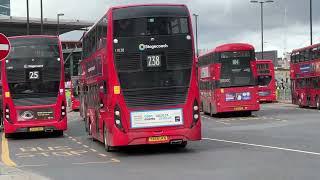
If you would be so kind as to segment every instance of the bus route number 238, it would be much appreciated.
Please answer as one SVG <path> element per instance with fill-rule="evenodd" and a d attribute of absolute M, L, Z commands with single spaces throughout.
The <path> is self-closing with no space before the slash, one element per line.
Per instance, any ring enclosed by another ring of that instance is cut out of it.
<path fill-rule="evenodd" d="M 147 67 L 161 67 L 161 55 L 150 55 L 148 56 L 147 57 Z"/>

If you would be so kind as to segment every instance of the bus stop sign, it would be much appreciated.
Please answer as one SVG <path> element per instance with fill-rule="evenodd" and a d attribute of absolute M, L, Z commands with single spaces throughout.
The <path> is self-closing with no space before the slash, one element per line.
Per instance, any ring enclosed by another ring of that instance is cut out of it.
<path fill-rule="evenodd" d="M 10 51 L 10 43 L 7 37 L 1 33 L 0 34 L 0 60 L 2 60 L 6 58 L 7 58 L 8 55 Z"/>

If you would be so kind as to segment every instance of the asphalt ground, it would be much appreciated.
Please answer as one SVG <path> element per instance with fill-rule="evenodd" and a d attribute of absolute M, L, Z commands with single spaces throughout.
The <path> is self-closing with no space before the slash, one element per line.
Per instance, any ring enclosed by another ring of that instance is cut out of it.
<path fill-rule="evenodd" d="M 203 140 L 189 143 L 186 149 L 181 149 L 166 145 L 154 146 L 138 146 L 119 149 L 118 151 L 109 153 L 104 150 L 103 144 L 93 140 L 86 135 L 83 122 L 79 117 L 78 112 L 69 112 L 69 129 L 63 137 L 55 137 L 50 134 L 33 134 L 21 135 L 11 139 L 5 139 L 3 135 L 1 152 L 3 164 L 12 166 L 17 169 L 39 175 L 39 179 L 45 178 L 58 180 L 69 179 L 85 180 L 112 179 L 128 179 L 133 180 L 154 179 L 194 179 L 199 178 L 204 179 L 235 180 L 241 179 L 245 180 L 296 179 L 308 179 L 312 180 L 319 179 L 320 159 L 320 111 L 313 109 L 300 109 L 293 105 L 277 103 L 279 104 L 263 104 L 261 110 L 248 117 L 244 117 L 236 115 L 228 115 L 217 117 L 202 115 L 202 124 Z"/>

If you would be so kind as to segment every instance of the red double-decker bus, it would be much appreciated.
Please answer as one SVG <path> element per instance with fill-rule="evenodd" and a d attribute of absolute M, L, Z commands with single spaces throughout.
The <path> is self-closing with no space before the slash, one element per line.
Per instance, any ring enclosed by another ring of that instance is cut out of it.
<path fill-rule="evenodd" d="M 52 36 L 19 36 L 9 38 L 12 47 L 9 55 L 7 59 L 1 62 L 3 102 L 4 132 L 7 137 L 14 133 L 27 132 L 37 132 L 41 131 L 48 132 L 54 132 L 58 135 L 63 135 L 63 131 L 67 129 L 66 105 L 66 101 L 64 83 L 64 65 L 61 44 L 58 37 Z"/>
<path fill-rule="evenodd" d="M 301 107 L 315 107 L 320 110 L 320 44 L 314 44 L 316 45 L 309 46 L 304 48 L 293 50 L 291 57 L 290 72 L 291 83 L 292 99 L 293 104 L 299 105 Z"/>
<path fill-rule="evenodd" d="M 275 102 L 276 100 L 276 87 L 275 74 L 274 65 L 272 60 L 257 60 L 257 75 L 258 73 L 257 79 L 259 87 L 258 91 L 259 95 L 259 101 L 262 102 Z"/>
<path fill-rule="evenodd" d="M 71 109 L 72 111 L 79 110 L 80 103 L 79 98 L 79 89 L 80 91 L 79 84 L 80 76 L 72 76 L 71 79 L 71 88 L 70 86 L 71 94 Z"/>
<path fill-rule="evenodd" d="M 258 89 L 256 81 L 257 73 L 254 47 L 248 44 L 235 43 L 233 44 L 227 44 L 219 46 L 212 51 L 199 57 L 198 64 L 199 62 L 199 71 L 200 77 L 199 81 L 200 87 L 201 107 L 204 112 L 212 115 L 227 112 L 241 112 L 246 115 L 251 115 L 251 111 L 258 111 L 260 108 L 258 97 Z"/>
<path fill-rule="evenodd" d="M 85 101 L 83 105 L 86 109 L 84 115 L 89 133 L 92 137 L 104 143 L 107 151 L 116 146 L 121 146 L 145 144 L 170 143 L 185 147 L 188 141 L 201 140 L 201 127 L 199 109 L 199 91 L 198 87 L 191 21 L 189 12 L 186 6 L 180 5 L 154 4 L 153 5 L 139 5 L 116 7 L 110 8 L 104 17 L 90 29 L 83 38 L 84 59 L 81 63 L 82 73 L 85 78 L 83 92 Z"/>

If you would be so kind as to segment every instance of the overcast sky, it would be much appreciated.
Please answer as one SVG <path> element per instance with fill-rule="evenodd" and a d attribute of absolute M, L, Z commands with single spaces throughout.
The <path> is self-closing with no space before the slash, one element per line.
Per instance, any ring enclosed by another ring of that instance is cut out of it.
<path fill-rule="evenodd" d="M 162 3 L 166 2 L 187 4 L 191 12 L 199 15 L 199 48 L 204 49 L 211 49 L 220 44 L 234 42 L 246 42 L 254 45 L 257 51 L 261 51 L 260 18 L 260 5 L 250 3 L 250 0 L 172 0 L 168 1 L 158 0 L 43 0 L 44 12 L 44 17 L 51 18 L 56 18 L 57 13 L 65 13 L 64 19 L 75 19 L 95 21 L 101 17 L 107 10 L 110 6 L 122 4 L 143 3 L 151 3 L 155 2 Z M 309 28 L 309 0 L 274 0 L 274 3 L 266 4 L 264 10 L 265 26 L 265 50 L 279 50 L 279 56 L 281 56 L 285 49 L 290 52 L 293 49 L 309 45 L 310 41 Z M 320 7 L 320 0 L 313 0 L 313 4 L 314 10 L 313 14 L 314 34 L 314 43 L 320 43 L 320 11 L 315 7 Z M 25 0 L 11 0 L 12 16 L 26 16 L 26 5 Z M 30 17 L 40 17 L 40 0 L 30 0 Z M 78 40 L 81 33 L 71 33 L 61 36 L 65 39 L 73 39 Z"/>

